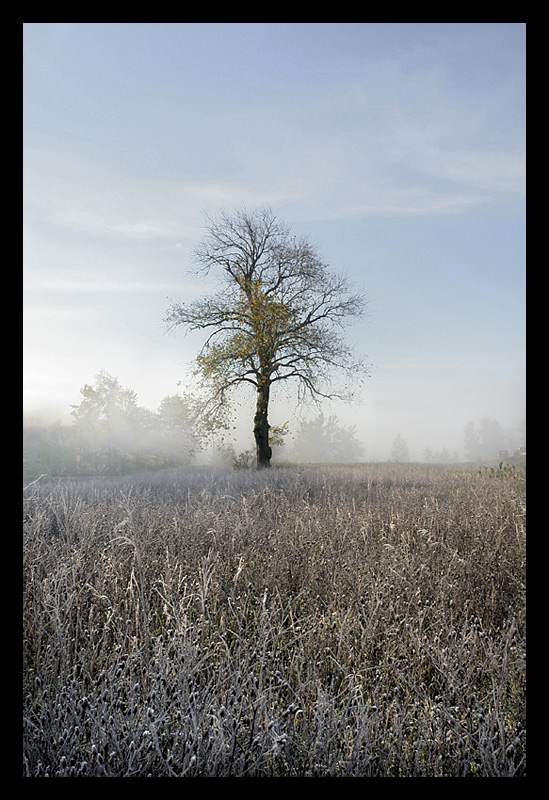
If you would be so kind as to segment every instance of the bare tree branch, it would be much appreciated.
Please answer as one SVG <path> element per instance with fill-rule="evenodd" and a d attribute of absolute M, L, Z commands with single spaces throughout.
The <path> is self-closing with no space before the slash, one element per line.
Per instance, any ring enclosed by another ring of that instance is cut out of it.
<path fill-rule="evenodd" d="M 172 304 L 165 319 L 169 328 L 183 327 L 188 331 L 210 331 L 197 357 L 197 371 L 209 388 L 213 405 L 225 403 L 231 390 L 245 382 L 256 388 L 257 406 L 254 427 L 258 466 L 267 466 L 270 462 L 267 417 L 271 386 L 282 381 L 297 382 L 299 398 L 307 394 L 314 399 L 345 396 L 345 391 L 332 388 L 331 381 L 337 377 L 355 378 L 367 370 L 362 361 L 353 359 L 351 349 L 344 339 L 344 330 L 363 313 L 366 300 L 363 294 L 355 290 L 344 276 L 332 274 L 305 240 L 291 239 L 288 227 L 278 221 L 268 208 L 250 213 L 243 209 L 231 215 L 223 211 L 216 220 L 208 219 L 205 237 L 195 254 L 200 271 L 218 270 L 221 286 L 219 293 L 188 304 Z"/>

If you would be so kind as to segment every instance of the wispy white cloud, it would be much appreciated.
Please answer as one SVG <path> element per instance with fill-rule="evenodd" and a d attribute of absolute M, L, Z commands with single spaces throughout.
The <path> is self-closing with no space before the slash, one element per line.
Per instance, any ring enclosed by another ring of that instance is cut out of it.
<path fill-rule="evenodd" d="M 381 104 L 353 87 L 346 96 L 338 97 L 319 114 L 316 123 L 319 136 L 310 135 L 313 145 L 306 160 L 310 170 L 311 200 L 331 197 L 333 214 L 339 216 L 351 213 L 369 215 L 424 215 L 456 213 L 473 210 L 478 211 L 503 202 L 513 202 L 525 196 L 525 147 L 522 130 L 503 136 L 495 135 L 480 108 L 468 108 L 436 91 L 428 103 L 420 101 L 411 85 L 409 98 Z"/>
<path fill-rule="evenodd" d="M 523 129 L 495 131 L 491 113 L 478 103 L 448 92 L 440 68 L 414 68 L 393 59 L 375 64 L 371 74 L 359 73 L 345 83 L 322 85 L 308 96 L 260 96 L 241 98 L 219 109 L 219 118 L 210 109 L 206 118 L 217 124 L 213 131 L 209 126 L 202 145 L 194 127 L 200 128 L 200 118 L 190 117 L 180 108 L 171 112 L 162 105 L 162 113 L 173 114 L 164 122 L 169 134 L 156 142 L 157 158 L 165 164 L 173 161 L 172 175 L 160 177 L 145 172 L 124 170 L 108 148 L 93 157 L 77 150 L 50 152 L 35 149 L 26 154 L 26 212 L 61 230 L 89 236 L 140 242 L 158 239 L 197 238 L 204 211 L 241 204 L 269 204 L 275 207 L 289 206 L 299 214 L 339 218 L 350 215 L 416 216 L 461 213 L 523 198 L 525 182 L 525 150 Z M 181 130 L 180 152 L 174 152 L 174 131 Z M 134 140 L 135 160 L 139 158 L 139 140 Z M 211 158 L 215 166 L 212 172 L 207 171 Z"/>
<path fill-rule="evenodd" d="M 229 178 L 204 178 L 191 174 L 187 176 L 175 175 L 172 180 L 149 177 L 127 180 L 122 176 L 109 174 L 108 163 L 95 164 L 83 157 L 79 169 L 74 170 L 71 164 L 55 157 L 51 163 L 37 155 L 27 159 L 24 202 L 26 226 L 30 229 L 36 224 L 45 225 L 61 233 L 102 240 L 146 242 L 154 240 L 193 241 L 201 234 L 205 212 L 222 207 L 232 207 L 246 201 L 251 205 L 268 203 L 274 205 L 296 197 L 296 193 L 284 178 L 279 185 Z"/>
<path fill-rule="evenodd" d="M 38 153 L 28 157 L 25 194 L 26 217 L 73 235 L 123 242 L 194 241 L 201 235 L 204 213 L 223 207 L 267 205 L 287 210 L 293 219 L 333 219 L 357 216 L 417 217 L 477 212 L 524 198 L 525 168 L 524 140 L 520 131 L 504 140 L 492 137 L 480 112 L 463 108 L 435 94 L 430 103 L 416 104 L 413 94 L 405 101 L 383 104 L 352 86 L 346 91 L 299 104 L 265 105 L 242 110 L 233 130 L 229 123 L 219 137 L 219 150 L 230 149 L 232 162 L 241 168 L 215 177 L 175 169 L 172 178 L 143 176 L 127 180 L 108 164 L 80 159 L 77 168 L 61 155 L 49 159 Z"/>
<path fill-rule="evenodd" d="M 70 165 L 64 164 L 45 165 L 38 169 L 34 164 L 27 164 L 25 180 L 25 216 L 30 225 L 39 222 L 68 233 L 92 237 L 141 240 L 181 235 L 181 229 L 173 215 L 168 213 L 169 205 L 160 201 L 162 195 L 158 186 L 126 184 L 96 173 L 105 172 L 105 165 L 100 165 L 98 170 L 91 164 L 86 165 L 84 175 L 71 173 Z"/>

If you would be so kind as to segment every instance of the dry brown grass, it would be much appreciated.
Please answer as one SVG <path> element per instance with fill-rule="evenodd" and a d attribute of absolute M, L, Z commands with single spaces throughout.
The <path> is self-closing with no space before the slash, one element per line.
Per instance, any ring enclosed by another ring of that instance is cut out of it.
<path fill-rule="evenodd" d="M 333 468 L 274 468 L 267 472 L 193 469 L 119 479 L 39 481 L 25 491 L 24 560 L 24 776 L 522 776 L 526 774 L 525 705 L 525 477 L 515 473 L 495 475 L 424 466 L 374 465 Z"/>

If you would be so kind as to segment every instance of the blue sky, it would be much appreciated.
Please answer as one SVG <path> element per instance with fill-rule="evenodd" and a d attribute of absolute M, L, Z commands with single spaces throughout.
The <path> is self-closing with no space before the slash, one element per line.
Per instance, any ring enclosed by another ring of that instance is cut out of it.
<path fill-rule="evenodd" d="M 369 294 L 368 317 L 352 329 L 352 338 L 371 363 L 371 374 L 356 408 L 326 407 L 345 424 L 356 423 L 368 458 L 386 458 L 398 432 L 407 440 L 411 457 L 421 459 L 424 447 L 462 451 L 464 424 L 490 416 L 515 435 L 525 417 L 525 23 L 24 23 L 24 410 L 64 419 L 80 398 L 79 390 L 103 368 L 137 393 L 140 404 L 153 410 L 185 380 L 200 340 L 166 333 L 162 320 L 171 301 L 195 297 L 208 287 L 188 279 L 192 250 L 201 238 L 204 215 L 224 208 L 268 206 L 298 234 L 309 237 L 332 268 L 347 274 Z M 289 419 L 287 406 L 273 398 L 272 421 Z"/>

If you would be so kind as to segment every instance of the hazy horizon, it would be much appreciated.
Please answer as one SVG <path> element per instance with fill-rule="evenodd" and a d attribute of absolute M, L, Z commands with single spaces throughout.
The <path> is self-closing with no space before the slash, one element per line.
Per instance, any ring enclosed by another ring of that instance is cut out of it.
<path fill-rule="evenodd" d="M 336 414 L 342 426 L 356 425 L 368 460 L 385 460 L 398 433 L 408 444 L 411 460 L 421 460 L 423 448 L 462 453 L 464 425 L 490 417 L 518 438 L 525 419 L 525 23 L 24 23 L 24 414 L 68 421 L 82 389 L 103 369 L 137 394 L 139 405 L 155 411 L 163 398 L 184 390 L 201 338 L 166 332 L 163 319 L 170 304 L 205 292 L 204 282 L 189 279 L 193 250 L 202 237 L 204 216 L 224 208 L 268 206 L 298 235 L 308 237 L 334 271 L 346 273 L 369 297 L 367 318 L 353 326 L 351 338 L 372 366 L 356 407 L 326 404 L 324 414 Z M 284 391 L 271 404 L 271 422 L 291 421 Z M 246 429 L 252 408 L 240 412 Z"/>

